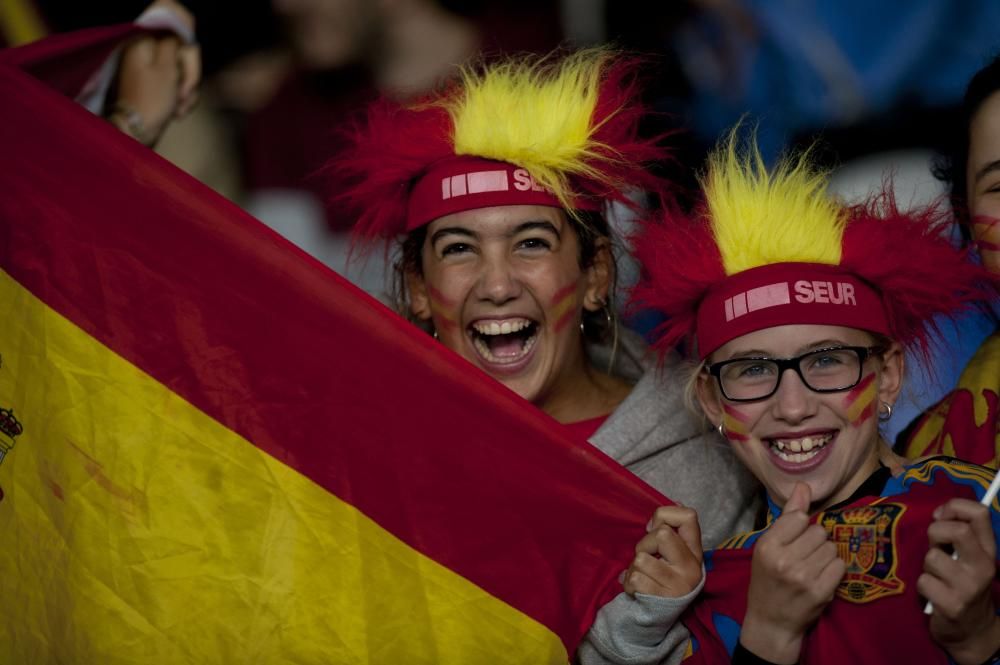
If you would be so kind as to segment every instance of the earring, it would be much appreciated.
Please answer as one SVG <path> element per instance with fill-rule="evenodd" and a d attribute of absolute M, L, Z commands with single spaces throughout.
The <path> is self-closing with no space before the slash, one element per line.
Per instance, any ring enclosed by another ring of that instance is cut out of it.
<path fill-rule="evenodd" d="M 606 326 L 607 330 L 613 330 L 613 318 L 608 303 L 608 301 L 604 298 L 599 297 L 594 300 L 594 303 L 601 307 L 604 312 L 606 320 Z M 582 335 L 586 336 L 586 330 L 583 317 L 578 327 Z"/>
<path fill-rule="evenodd" d="M 721 421 L 717 427 L 717 430 L 719 434 L 722 438 L 727 438 L 724 430 L 724 426 L 722 422 Z"/>
<path fill-rule="evenodd" d="M 436 328 L 432 331 L 432 338 L 439 341 L 439 337 L 437 329 Z"/>
<path fill-rule="evenodd" d="M 878 419 L 883 422 L 887 421 L 891 418 L 892 412 L 892 405 L 884 401 L 880 403 L 878 410 Z"/>

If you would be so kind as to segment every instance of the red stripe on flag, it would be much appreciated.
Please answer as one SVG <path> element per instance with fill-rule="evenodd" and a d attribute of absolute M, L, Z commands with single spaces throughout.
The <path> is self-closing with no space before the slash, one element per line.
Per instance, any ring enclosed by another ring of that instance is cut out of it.
<path fill-rule="evenodd" d="M 549 627 L 572 651 L 589 624 L 596 606 L 619 590 L 616 580 L 653 507 L 665 499 L 592 447 L 429 338 L 207 188 L 22 73 L 0 67 L 0 87 L 6 100 L 0 114 L 0 145 L 5 146 L 0 187 L 0 267 L 49 306 L 212 417 L 364 512 L 404 541 Z"/>

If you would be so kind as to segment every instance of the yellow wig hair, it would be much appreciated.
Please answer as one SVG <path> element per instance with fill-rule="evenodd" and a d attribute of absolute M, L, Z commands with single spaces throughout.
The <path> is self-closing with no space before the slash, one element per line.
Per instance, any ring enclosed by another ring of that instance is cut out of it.
<path fill-rule="evenodd" d="M 566 209 L 572 209 L 572 192 L 568 177 L 579 176 L 600 181 L 608 179 L 608 174 L 593 165 L 596 160 L 608 160 L 615 150 L 593 137 L 601 125 L 593 122 L 604 71 L 613 54 L 606 49 L 595 48 L 579 51 L 561 59 L 531 58 L 508 61 L 479 72 L 470 68 L 463 69 L 461 93 L 439 101 L 452 118 L 455 154 L 478 156 L 516 164 L 527 169 L 539 183 L 552 191 Z M 613 187 L 619 183 L 604 182 Z"/>
<path fill-rule="evenodd" d="M 782 262 L 807 262 L 837 265 L 841 262 L 842 241 L 847 220 L 844 209 L 825 193 L 829 174 L 812 169 L 808 162 L 808 152 L 791 159 L 783 159 L 770 174 L 753 139 L 742 152 L 737 127 L 730 132 L 727 140 L 710 156 L 707 175 L 702 180 L 712 228 L 726 275 L 732 275 L 755 267 Z"/>
<path fill-rule="evenodd" d="M 572 217 L 580 210 L 597 211 L 612 201 L 637 209 L 641 204 L 631 196 L 639 190 L 654 198 L 665 199 L 670 184 L 650 166 L 669 157 L 662 133 L 650 136 L 638 131 L 648 109 L 642 104 L 640 58 L 604 48 L 596 48 L 573 52 L 499 60 L 462 70 L 461 80 L 410 106 L 383 99 L 370 105 L 366 119 L 349 129 L 351 144 L 337 159 L 333 171 L 344 185 L 342 198 L 359 216 L 354 228 L 361 237 L 390 237 L 407 230 L 414 187 L 435 168 L 452 160 L 478 159 L 495 160 L 528 170 L 536 183 L 546 188 Z"/>

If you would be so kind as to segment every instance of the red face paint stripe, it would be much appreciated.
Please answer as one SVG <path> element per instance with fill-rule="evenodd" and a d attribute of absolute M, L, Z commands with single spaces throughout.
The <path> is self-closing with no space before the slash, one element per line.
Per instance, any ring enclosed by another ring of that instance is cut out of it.
<path fill-rule="evenodd" d="M 574 282 L 558 290 L 554 296 L 552 302 L 553 311 L 557 317 L 554 328 L 556 332 L 563 330 L 573 319 L 576 312 L 575 308 L 571 307 L 573 296 L 579 286 Z M 566 311 L 560 313 L 563 308 Z"/>
<path fill-rule="evenodd" d="M 1000 218 L 996 218 L 988 215 L 978 215 L 973 218 L 973 229 L 976 236 L 980 236 L 975 241 L 975 245 L 982 251 L 986 251 L 993 252 L 1000 251 L 1000 242 L 996 239 L 992 239 L 988 240 L 982 236 L 993 234 L 997 229 L 994 227 L 1000 227 Z"/>
<path fill-rule="evenodd" d="M 449 330 L 453 330 L 458 327 L 453 310 L 455 304 L 447 298 L 436 288 L 427 284 L 428 293 L 433 304 L 437 305 L 439 309 L 433 312 L 433 319 L 436 327 L 444 328 Z"/>
<path fill-rule="evenodd" d="M 1000 218 L 998 218 L 986 215 L 976 215 L 973 219 L 973 224 L 977 226 L 983 226 L 988 229 L 994 226 L 1000 225 Z"/>
<path fill-rule="evenodd" d="M 723 430 L 728 439 L 739 441 L 745 441 L 749 440 L 749 428 L 747 424 L 749 416 L 728 404 L 722 404 L 723 408 Z"/>
<path fill-rule="evenodd" d="M 845 396 L 844 405 L 847 410 L 847 415 L 853 425 L 858 425 L 870 418 L 874 413 L 874 408 L 877 392 L 874 380 L 876 375 L 873 371 L 854 389 Z"/>
<path fill-rule="evenodd" d="M 864 377 L 854 388 L 852 388 L 845 396 L 845 403 L 850 404 L 854 402 L 874 380 L 876 376 L 874 372 Z"/>
<path fill-rule="evenodd" d="M 565 299 L 576 291 L 578 287 L 578 283 L 574 282 L 563 287 L 556 292 L 553 297 L 551 303 L 553 307 L 558 307 Z"/>
<path fill-rule="evenodd" d="M 451 308 L 455 308 L 455 303 L 449 299 L 438 289 L 430 285 L 427 285 L 428 292 L 432 300 L 443 307 Z"/>
<path fill-rule="evenodd" d="M 732 418 L 744 424 L 748 422 L 749 416 L 743 412 L 732 406 L 724 403 L 722 406 L 725 413 Z"/>

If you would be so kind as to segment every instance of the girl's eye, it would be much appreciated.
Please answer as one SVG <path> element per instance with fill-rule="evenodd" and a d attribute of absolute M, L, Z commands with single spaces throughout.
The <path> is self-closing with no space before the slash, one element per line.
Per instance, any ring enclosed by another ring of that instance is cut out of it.
<path fill-rule="evenodd" d="M 551 249 L 551 244 L 547 240 L 540 238 L 527 238 L 518 243 L 519 248 L 528 249 Z"/>
<path fill-rule="evenodd" d="M 460 243 L 456 242 L 447 244 L 441 249 L 441 255 L 445 256 L 461 254 L 466 252 L 471 251 L 471 246 L 466 243 Z"/>
<path fill-rule="evenodd" d="M 857 367 L 859 358 L 852 351 L 846 350 L 830 350 L 816 353 L 803 359 L 803 361 L 800 365 L 804 371 L 811 372 L 825 372 L 838 371 L 842 368 L 847 367 Z"/>
<path fill-rule="evenodd" d="M 771 376 L 777 371 L 772 363 L 765 360 L 746 360 L 730 363 L 725 367 L 723 378 L 730 381 L 750 381 L 762 379 L 762 378 Z"/>
<path fill-rule="evenodd" d="M 744 377 L 754 377 L 766 375 L 773 373 L 772 367 L 766 363 L 755 363 L 753 364 L 747 364 L 740 366 L 739 372 L 739 376 Z"/>
<path fill-rule="evenodd" d="M 832 354 L 823 354 L 812 357 L 812 365 L 820 368 L 825 367 L 836 366 L 844 363 L 843 361 L 838 355 Z"/>

